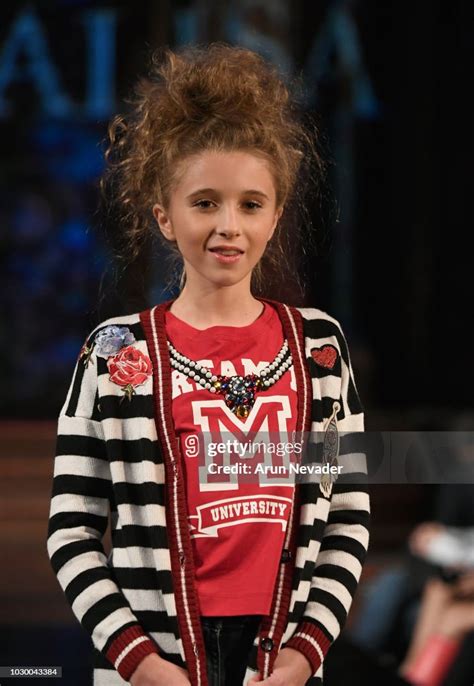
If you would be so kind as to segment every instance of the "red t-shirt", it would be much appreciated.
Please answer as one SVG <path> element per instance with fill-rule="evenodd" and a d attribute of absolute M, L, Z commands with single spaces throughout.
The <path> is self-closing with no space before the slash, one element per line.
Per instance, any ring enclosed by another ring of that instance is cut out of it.
<path fill-rule="evenodd" d="M 202 616 L 256 614 L 269 614 L 286 531 L 294 485 L 294 475 L 274 469 L 296 459 L 284 451 L 296 428 L 297 402 L 294 371 L 291 366 L 272 387 L 256 393 L 254 406 L 246 419 L 238 418 L 226 405 L 223 395 L 211 393 L 176 369 L 172 370 L 173 415 L 175 430 L 180 442 L 186 485 L 189 523 L 193 545 L 197 588 Z M 264 311 L 252 324 L 243 327 L 213 326 L 203 330 L 195 329 L 167 310 L 165 316 L 167 337 L 178 351 L 218 374 L 227 375 L 258 373 L 274 360 L 283 343 L 284 337 L 280 319 L 273 305 L 265 303 Z M 225 464 L 248 470 L 247 474 L 216 471 Z M 257 454 L 252 446 L 263 440 L 267 447 Z M 233 444 L 227 449 L 234 440 L 238 442 L 237 453 L 232 454 Z"/>

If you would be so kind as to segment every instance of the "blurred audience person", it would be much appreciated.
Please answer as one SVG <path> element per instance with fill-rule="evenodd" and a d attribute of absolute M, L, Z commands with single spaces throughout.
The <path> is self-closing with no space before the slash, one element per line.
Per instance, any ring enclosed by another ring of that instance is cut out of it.
<path fill-rule="evenodd" d="M 439 674 L 438 681 L 446 686 L 466 686 L 474 682 L 474 484 L 447 484 L 439 486 L 434 505 L 433 520 L 420 523 L 414 528 L 400 562 L 385 569 L 361 589 L 362 602 L 358 613 L 346 634 L 353 644 L 374 656 L 383 664 L 399 671 L 400 676 L 413 683 L 426 683 L 416 680 L 420 675 L 412 670 L 425 649 L 425 660 L 432 659 L 438 663 Z M 444 637 L 435 636 L 433 629 L 443 625 Z M 438 615 L 443 611 L 443 621 Z"/>
<path fill-rule="evenodd" d="M 462 643 L 468 633 L 474 630 L 474 527 L 463 529 L 444 526 L 436 522 L 427 522 L 417 527 L 408 541 L 412 553 L 442 567 L 444 578 L 433 578 L 428 581 L 424 589 L 419 613 L 408 651 L 399 670 L 401 675 L 410 682 L 422 686 L 438 686 L 443 683 L 446 676 L 458 655 Z"/>

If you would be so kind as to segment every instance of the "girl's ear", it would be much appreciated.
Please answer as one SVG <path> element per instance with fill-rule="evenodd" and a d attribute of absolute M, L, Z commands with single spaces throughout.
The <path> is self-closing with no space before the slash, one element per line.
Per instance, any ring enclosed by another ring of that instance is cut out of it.
<path fill-rule="evenodd" d="M 166 239 L 170 241 L 176 241 L 175 237 L 171 219 L 162 206 L 157 203 L 152 208 L 154 217 L 156 221 L 161 232 Z"/>

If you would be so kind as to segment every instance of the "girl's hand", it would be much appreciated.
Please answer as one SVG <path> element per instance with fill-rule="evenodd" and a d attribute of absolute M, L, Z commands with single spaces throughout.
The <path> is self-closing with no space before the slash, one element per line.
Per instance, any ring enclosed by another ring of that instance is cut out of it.
<path fill-rule="evenodd" d="M 292 648 L 283 648 L 276 657 L 272 674 L 266 679 L 262 681 L 260 673 L 248 680 L 245 686 L 252 686 L 257 683 L 260 686 L 304 686 L 313 674 L 311 666 L 309 662 L 301 652 Z"/>
<path fill-rule="evenodd" d="M 131 686 L 191 686 L 188 672 L 184 669 L 160 657 L 157 653 L 146 655 L 131 676 L 130 681 Z"/>

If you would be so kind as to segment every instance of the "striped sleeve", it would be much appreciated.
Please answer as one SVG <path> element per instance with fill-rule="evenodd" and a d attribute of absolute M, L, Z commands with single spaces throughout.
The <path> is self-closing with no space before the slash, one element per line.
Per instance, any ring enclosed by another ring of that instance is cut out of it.
<path fill-rule="evenodd" d="M 128 680 L 138 665 L 149 653 L 160 653 L 157 644 L 145 633 L 113 578 L 102 542 L 109 520 L 109 506 L 111 495 L 111 476 L 98 409 L 97 376 L 97 359 L 94 354 L 91 334 L 81 349 L 66 398 L 59 415 L 47 539 L 47 549 L 53 570 L 75 616 L 91 637 L 93 644 L 115 668 L 123 679 Z"/>
<path fill-rule="evenodd" d="M 314 674 L 319 668 L 332 644 L 343 629 L 360 577 L 369 542 L 370 508 L 366 462 L 363 437 L 364 425 L 364 414 L 356 386 L 346 339 L 338 323 L 337 337 L 341 353 L 341 389 L 339 401 L 340 409 L 337 415 L 337 423 L 339 435 L 339 450 L 338 463 L 343 466 L 343 470 L 333 485 L 329 513 L 313 575 L 308 599 L 303 616 L 293 635 L 285 645 L 298 650 L 306 656 L 312 667 Z"/>

